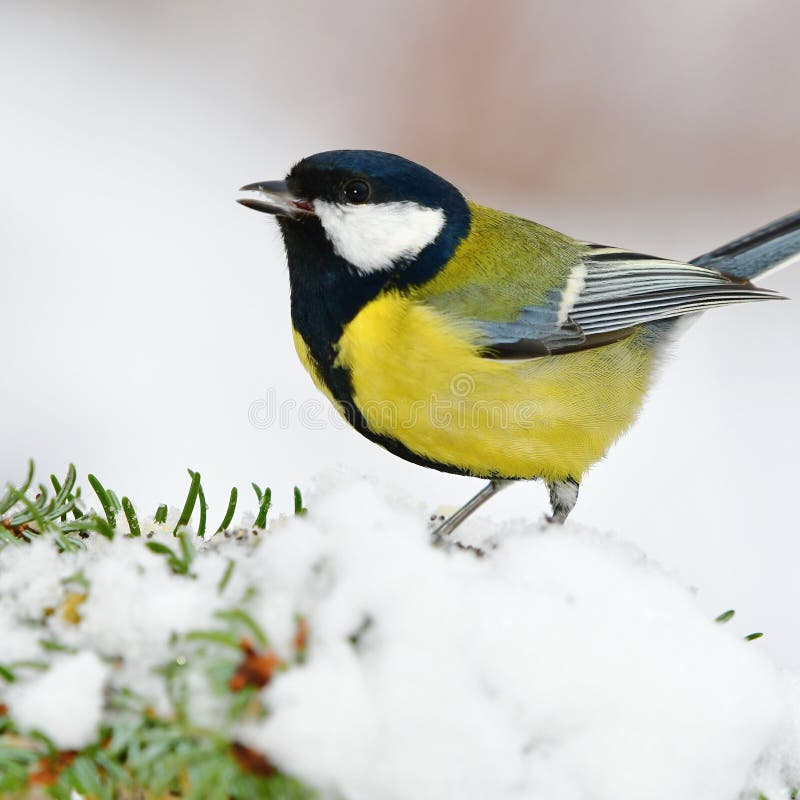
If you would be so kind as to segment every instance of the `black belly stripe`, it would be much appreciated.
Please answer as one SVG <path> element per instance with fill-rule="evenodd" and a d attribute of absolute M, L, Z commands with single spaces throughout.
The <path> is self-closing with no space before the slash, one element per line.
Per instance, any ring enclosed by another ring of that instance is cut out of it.
<path fill-rule="evenodd" d="M 411 450 L 395 438 L 374 432 L 369 426 L 366 419 L 354 401 L 352 377 L 349 369 L 333 364 L 333 356 L 319 362 L 312 351 L 310 356 L 314 359 L 319 378 L 332 394 L 341 408 L 348 423 L 361 435 L 395 455 L 417 465 L 459 475 L 490 478 L 499 476 L 493 474 L 479 475 L 456 466 L 429 459 Z M 303 331 L 298 330 L 301 336 Z"/>

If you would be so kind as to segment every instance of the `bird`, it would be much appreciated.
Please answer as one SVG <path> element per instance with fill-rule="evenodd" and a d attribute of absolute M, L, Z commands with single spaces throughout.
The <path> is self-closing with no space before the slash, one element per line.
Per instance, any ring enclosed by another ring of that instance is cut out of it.
<path fill-rule="evenodd" d="M 281 181 L 262 181 L 242 186 L 241 205 L 276 217 L 287 256 L 294 348 L 313 381 L 354 429 L 398 457 L 430 469 L 486 479 L 486 486 L 434 530 L 434 539 L 443 543 L 464 520 L 500 490 L 518 481 L 543 480 L 549 492 L 551 523 L 563 523 L 576 504 L 582 477 L 634 423 L 664 355 L 686 322 L 712 307 L 785 298 L 779 293 L 751 283 L 800 256 L 800 210 L 686 263 L 576 239 L 533 221 L 474 203 L 451 183 L 425 167 L 398 155 L 374 150 L 332 150 L 302 158 Z"/>

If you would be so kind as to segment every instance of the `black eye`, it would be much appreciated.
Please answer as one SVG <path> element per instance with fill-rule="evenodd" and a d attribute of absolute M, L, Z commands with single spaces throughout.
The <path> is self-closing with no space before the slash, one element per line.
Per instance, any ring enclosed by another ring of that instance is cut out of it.
<path fill-rule="evenodd" d="M 369 185 L 366 181 L 359 179 L 354 179 L 349 181 L 344 185 L 343 192 L 344 198 L 348 203 L 359 204 L 366 202 L 370 194 L 370 189 Z"/>

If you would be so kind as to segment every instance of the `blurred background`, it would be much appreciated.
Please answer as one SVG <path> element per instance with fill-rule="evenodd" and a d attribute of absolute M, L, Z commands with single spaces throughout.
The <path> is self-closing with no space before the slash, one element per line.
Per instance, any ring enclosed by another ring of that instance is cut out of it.
<path fill-rule="evenodd" d="M 337 147 L 391 150 L 426 164 L 481 202 L 536 219 L 581 238 L 686 260 L 800 206 L 800 52 L 796 44 L 800 7 L 794 0 L 607 1 L 445 2 L 10 2 L 0 7 L 0 82 L 4 107 L 0 135 L 0 325 L 3 389 L 0 393 L 0 480 L 21 480 L 30 455 L 45 476 L 75 462 L 84 481 L 89 470 L 147 512 L 160 502 L 181 503 L 188 484 L 187 466 L 202 472 L 212 521 L 222 516 L 230 485 L 271 484 L 279 511 L 291 509 L 291 488 L 341 465 L 406 491 L 428 508 L 465 501 L 480 485 L 479 481 L 434 473 L 400 461 L 333 421 L 294 355 L 290 331 L 287 276 L 276 226 L 233 202 L 242 183 L 282 177 L 301 156 Z M 710 616 L 733 606 L 740 632 L 766 631 L 758 644 L 784 664 L 800 665 L 797 484 L 800 306 L 795 301 L 712 311 L 689 330 L 666 367 L 638 424 L 585 479 L 574 519 L 629 539 L 693 587 Z M 516 486 L 491 504 L 492 516 L 540 518 L 547 504 L 543 486 Z M 800 264 L 764 282 L 800 299 Z M 271 404 L 285 411 L 270 422 Z"/>

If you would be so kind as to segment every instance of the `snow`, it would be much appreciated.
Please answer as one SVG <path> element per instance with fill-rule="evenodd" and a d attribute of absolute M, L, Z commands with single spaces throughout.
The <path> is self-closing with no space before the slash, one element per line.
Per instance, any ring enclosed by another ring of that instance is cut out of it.
<path fill-rule="evenodd" d="M 363 480 L 340 477 L 306 500 L 309 514 L 277 520 L 255 544 L 219 537 L 198 551 L 191 577 L 171 575 L 163 557 L 143 548 L 143 539 L 93 539 L 85 552 L 57 555 L 51 542 L 0 550 L 0 664 L 32 656 L 31 622 L 76 589 L 65 579 L 79 571 L 90 585 L 76 625 L 51 612 L 45 619 L 46 633 L 78 649 L 77 656 L 55 655 L 49 673 L 24 671 L 2 699 L 21 726 L 41 729 L 64 748 L 87 744 L 100 721 L 103 685 L 128 686 L 164 708 L 163 686 L 153 669 L 176 656 L 175 635 L 212 626 L 217 609 L 242 607 L 267 631 L 271 646 L 288 661 L 298 614 L 307 620 L 309 637 L 306 663 L 279 673 L 262 693 L 271 714 L 236 729 L 236 739 L 267 754 L 274 764 L 327 794 L 357 800 L 548 797 L 552 800 L 673 800 L 677 797 L 730 800 L 743 792 L 762 792 L 771 800 L 787 800 L 800 781 L 800 676 L 777 670 L 755 642 L 747 642 L 700 610 L 696 595 L 629 543 L 574 523 L 556 528 L 521 520 L 497 525 L 485 514 L 467 523 L 461 536 L 485 548 L 483 559 L 468 550 L 431 548 L 424 510 Z M 193 714 L 212 719 L 215 705 L 204 682 L 193 681 Z M 224 593 L 217 586 L 231 558 L 236 565 Z M 122 664 L 110 672 L 105 663 L 122 656 Z M 155 534 L 157 541 L 174 544 L 164 530 Z"/>
<path fill-rule="evenodd" d="M 753 784 L 758 786 L 760 793 L 770 800 L 794 800 L 791 790 L 787 787 L 797 788 L 800 784 L 800 675 L 795 672 L 781 674 L 781 692 L 784 699 L 784 711 L 780 725 L 772 747 L 766 751 L 754 771 Z"/>
<path fill-rule="evenodd" d="M 150 552 L 136 539 L 116 537 L 112 542 L 103 541 L 98 549 L 86 559 L 83 572 L 92 587 L 88 597 L 79 610 L 82 619 L 80 625 L 61 625 L 59 639 L 72 646 L 92 649 L 104 658 L 115 659 L 124 655 L 124 661 L 114 680 L 120 685 L 135 686 L 139 692 L 151 697 L 157 709 L 165 712 L 167 700 L 162 678 L 153 672 L 153 668 L 168 661 L 174 654 L 171 644 L 174 636 L 211 626 L 214 612 L 223 604 L 215 588 L 226 566 L 226 561 L 217 553 L 207 552 L 195 579 L 171 579 L 163 556 Z M 152 538 L 176 549 L 177 545 L 171 535 Z"/>
<path fill-rule="evenodd" d="M 319 786 L 349 798 L 474 797 L 731 798 L 746 783 L 747 772 L 774 731 L 779 712 L 776 672 L 753 644 L 742 642 L 698 612 L 694 597 L 635 550 L 577 526 L 544 531 L 520 524 L 503 532 L 499 549 L 483 560 L 462 552 L 444 554 L 429 547 L 418 517 L 401 508 L 376 505 L 373 490 L 360 483 L 314 504 L 314 546 L 303 540 L 309 522 L 300 519 L 278 530 L 255 556 L 264 585 L 292 593 L 295 607 L 308 619 L 313 657 L 306 668 L 289 672 L 266 691 L 273 716 L 243 734 L 248 744 L 267 752 L 280 765 Z M 367 617 L 373 621 L 356 650 L 347 641 Z"/>
<path fill-rule="evenodd" d="M 0 639 L 0 661 L 7 662 L 27 661 L 32 660 L 40 655 L 39 638 L 33 629 L 16 625 L 14 618 L 10 611 L 0 606 L 0 631 L 3 635 Z"/>
<path fill-rule="evenodd" d="M 17 687 L 12 688 L 7 699 L 11 715 L 22 728 L 42 731 L 62 750 L 79 749 L 93 742 L 97 736 L 103 704 L 103 688 L 111 669 L 93 652 L 85 651 L 76 655 L 62 656 L 53 663 L 49 670 Z"/>

